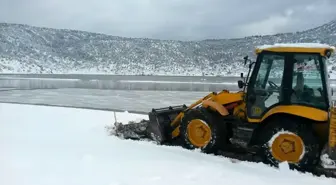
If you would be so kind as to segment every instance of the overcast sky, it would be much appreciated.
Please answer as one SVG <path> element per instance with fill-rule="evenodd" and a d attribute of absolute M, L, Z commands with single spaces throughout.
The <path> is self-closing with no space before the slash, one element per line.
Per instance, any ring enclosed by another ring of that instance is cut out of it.
<path fill-rule="evenodd" d="M 0 0 L 0 22 L 21 23 L 45 27 L 75 29 L 102 33 L 119 36 L 134 37 L 142 37 L 164 39 L 195 40 L 213 38 L 224 38 L 241 37 L 258 34 L 271 34 L 282 32 L 298 31 L 315 27 L 328 22 L 336 18 L 336 0 L 90 0 Z"/>

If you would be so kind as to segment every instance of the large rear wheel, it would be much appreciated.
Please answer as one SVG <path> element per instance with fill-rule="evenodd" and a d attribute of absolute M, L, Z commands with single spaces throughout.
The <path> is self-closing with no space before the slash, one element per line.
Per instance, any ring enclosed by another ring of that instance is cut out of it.
<path fill-rule="evenodd" d="M 260 137 L 262 144 L 262 149 L 265 161 L 264 162 L 278 167 L 279 163 L 287 161 L 291 169 L 295 169 L 301 171 L 310 171 L 317 165 L 319 157 L 319 148 L 318 140 L 316 136 L 312 127 L 311 123 L 305 123 L 298 119 L 292 119 L 285 117 L 280 118 L 282 119 L 272 119 L 263 129 L 259 137 Z"/>
<path fill-rule="evenodd" d="M 181 138 L 182 146 L 188 149 L 193 149 L 200 148 L 203 152 L 208 153 L 214 153 L 220 149 L 220 148 L 224 147 L 227 142 L 227 128 L 224 121 L 222 116 L 216 112 L 209 111 L 204 108 L 198 108 L 187 111 L 182 119 L 180 127 L 180 134 Z"/>

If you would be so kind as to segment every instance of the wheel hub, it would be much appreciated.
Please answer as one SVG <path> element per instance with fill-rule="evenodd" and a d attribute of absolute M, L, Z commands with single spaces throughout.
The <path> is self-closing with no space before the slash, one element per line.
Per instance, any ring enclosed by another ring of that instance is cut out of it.
<path fill-rule="evenodd" d="M 304 152 L 304 143 L 301 138 L 297 135 L 293 133 L 279 133 L 281 134 L 276 134 L 270 141 L 270 146 L 271 152 L 274 158 L 279 161 L 281 162 L 286 161 L 290 163 L 297 163 L 302 159 Z"/>
<path fill-rule="evenodd" d="M 194 119 L 189 122 L 187 129 L 188 138 L 193 145 L 197 147 L 202 147 L 206 146 L 209 142 L 211 138 L 211 130 L 207 123 L 202 120 L 198 119 Z"/>

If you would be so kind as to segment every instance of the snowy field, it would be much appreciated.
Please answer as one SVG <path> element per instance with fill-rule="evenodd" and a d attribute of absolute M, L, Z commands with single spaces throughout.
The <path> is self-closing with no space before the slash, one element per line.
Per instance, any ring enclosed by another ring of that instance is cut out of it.
<path fill-rule="evenodd" d="M 336 180 L 323 177 L 315 177 L 310 174 L 301 174 L 297 172 L 287 170 L 285 166 L 279 170 L 262 164 L 242 162 L 234 163 L 227 158 L 202 154 L 197 151 L 189 151 L 178 147 L 158 146 L 148 142 L 121 140 L 113 136 L 109 136 L 104 126 L 111 125 L 114 121 L 113 112 L 65 108 L 24 105 L 0 104 L 1 115 L 0 132 L 0 184 L 5 185 L 169 185 L 173 184 L 192 185 L 218 184 L 239 185 L 270 185 L 317 185 L 336 185 Z M 126 113 L 117 113 L 117 120 L 125 122 L 145 118 L 145 116 Z"/>

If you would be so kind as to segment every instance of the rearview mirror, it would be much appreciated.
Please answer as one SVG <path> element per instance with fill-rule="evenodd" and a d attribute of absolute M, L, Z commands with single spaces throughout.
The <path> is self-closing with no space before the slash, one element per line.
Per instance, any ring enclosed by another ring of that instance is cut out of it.
<path fill-rule="evenodd" d="M 238 86 L 240 89 L 244 87 L 245 85 L 245 83 L 241 80 L 238 81 Z"/>

